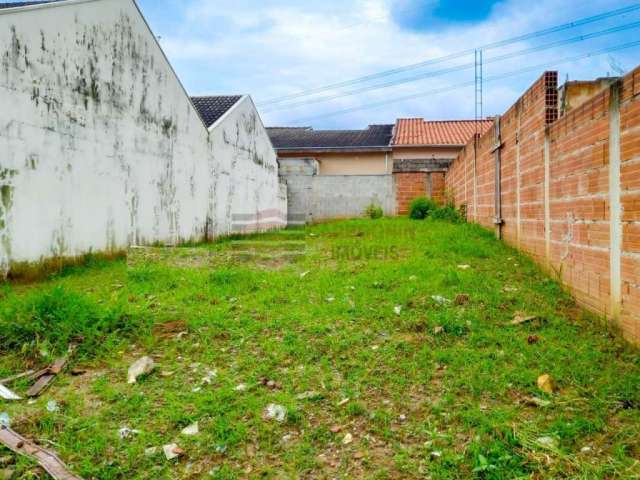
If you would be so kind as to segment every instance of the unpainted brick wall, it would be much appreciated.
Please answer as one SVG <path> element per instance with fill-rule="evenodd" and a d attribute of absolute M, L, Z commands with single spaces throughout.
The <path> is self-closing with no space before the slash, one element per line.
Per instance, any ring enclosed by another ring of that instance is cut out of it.
<path fill-rule="evenodd" d="M 454 162 L 446 176 L 446 189 L 458 205 L 466 204 L 469 219 L 493 229 L 509 243 L 520 248 L 557 275 L 572 292 L 580 304 L 611 320 L 621 327 L 626 338 L 640 343 L 640 67 L 612 86 L 561 118 L 557 119 L 557 72 L 546 72 L 500 119 L 501 142 L 500 199 L 502 207 L 501 226 L 496 226 L 495 188 L 496 180 L 496 155 L 493 149 L 498 144 L 495 128 L 469 143 Z M 611 115 L 612 105 L 620 106 L 620 165 L 610 160 L 610 131 L 615 115 Z M 620 221 L 611 223 L 609 219 L 619 211 Z M 615 188 L 610 189 L 610 173 Z M 616 201 L 622 205 L 618 211 L 615 206 Z M 621 233 L 621 239 L 615 234 L 618 229 Z M 616 261 L 621 271 L 617 275 Z"/>
<path fill-rule="evenodd" d="M 397 215 L 408 215 L 410 203 L 417 197 L 425 197 L 434 199 L 438 204 L 442 205 L 445 200 L 445 176 L 444 172 L 406 172 L 402 173 L 394 173 L 396 184 Z"/>

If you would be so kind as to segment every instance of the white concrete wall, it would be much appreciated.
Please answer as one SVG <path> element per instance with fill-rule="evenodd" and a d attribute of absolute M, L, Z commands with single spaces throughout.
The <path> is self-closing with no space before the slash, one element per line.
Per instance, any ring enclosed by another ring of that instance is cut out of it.
<path fill-rule="evenodd" d="M 58 4 L 0 11 L 0 274 L 12 263 L 37 261 L 51 257 L 76 256 L 89 252 L 121 250 L 129 245 L 157 242 L 172 243 L 228 233 L 234 229 L 233 214 L 263 218 L 262 226 L 273 226 L 286 217 L 286 204 L 278 184 L 276 156 L 251 100 L 247 97 L 208 132 L 132 0 L 72 0 Z"/>

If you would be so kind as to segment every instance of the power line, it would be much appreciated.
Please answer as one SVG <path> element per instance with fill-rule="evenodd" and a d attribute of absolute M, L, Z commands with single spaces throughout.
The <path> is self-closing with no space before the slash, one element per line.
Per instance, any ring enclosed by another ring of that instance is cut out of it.
<path fill-rule="evenodd" d="M 393 75 L 458 58 L 471 54 L 478 49 L 488 50 L 500 47 L 577 27 L 640 10 L 640 2 L 629 6 L 613 10 L 560 25 L 480 46 L 444 56 L 363 76 L 287 95 L 266 100 L 258 104 L 262 106 L 278 103 L 288 100 L 308 96 L 326 91 Z"/>
<path fill-rule="evenodd" d="M 287 109 L 319 103 L 372 91 L 414 82 L 422 79 L 431 78 L 470 69 L 474 67 L 474 63 L 470 63 L 424 73 L 384 83 L 375 84 L 370 86 L 335 94 L 282 105 L 264 109 L 265 112 Z M 609 28 L 603 30 L 566 39 L 497 56 L 484 61 L 484 64 L 488 64 L 515 58 L 521 56 L 546 50 L 560 46 L 576 43 L 619 32 L 640 27 L 640 21 Z"/>
<path fill-rule="evenodd" d="M 327 113 L 325 114 L 297 119 L 292 123 L 304 123 L 314 120 L 332 117 L 358 111 L 376 108 L 388 105 L 456 90 L 474 85 L 476 81 L 470 81 L 415 94 L 398 97 L 391 99 Z M 638 46 L 640 46 L 640 41 L 636 41 L 591 52 L 574 57 L 570 57 L 509 72 L 484 78 L 484 83 L 497 81 L 533 71 L 537 71 L 557 65 L 572 62 Z"/>

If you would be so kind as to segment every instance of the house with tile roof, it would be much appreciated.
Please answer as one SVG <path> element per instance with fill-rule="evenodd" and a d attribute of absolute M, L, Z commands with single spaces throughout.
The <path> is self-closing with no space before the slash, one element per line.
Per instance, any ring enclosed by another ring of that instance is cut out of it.
<path fill-rule="evenodd" d="M 380 203 L 388 214 L 406 214 L 410 203 L 416 196 L 428 196 L 441 203 L 445 200 L 444 175 L 452 161 L 475 134 L 481 135 L 493 125 L 493 120 L 428 121 L 421 118 L 397 119 L 396 124 L 372 125 L 362 130 L 316 130 L 310 127 L 274 127 L 267 130 L 278 155 L 280 174 L 290 184 L 289 213 L 305 220 L 298 223 L 327 218 L 356 216 L 370 203 Z M 324 179 L 309 183 L 302 191 L 298 188 L 304 176 L 316 176 Z M 320 192 L 317 185 L 332 182 L 330 191 Z M 381 201 L 384 192 L 392 197 L 392 202 Z M 315 200 L 310 202 L 306 196 L 313 195 Z M 327 211 L 326 205 L 332 205 Z"/>
<path fill-rule="evenodd" d="M 399 215 L 407 214 L 411 201 L 417 196 L 424 196 L 435 199 L 439 204 L 445 202 L 445 173 L 453 161 L 468 142 L 476 135 L 482 135 L 494 124 L 492 119 L 477 121 L 473 120 L 429 121 L 422 118 L 397 119 L 392 145 L 393 157 L 393 173 L 396 181 L 397 211 Z"/>

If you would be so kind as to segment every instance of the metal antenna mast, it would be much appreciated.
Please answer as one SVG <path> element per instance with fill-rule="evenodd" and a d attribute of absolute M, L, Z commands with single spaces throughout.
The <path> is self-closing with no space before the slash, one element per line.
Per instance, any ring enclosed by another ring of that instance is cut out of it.
<path fill-rule="evenodd" d="M 483 119 L 484 115 L 483 114 L 483 52 L 480 48 L 475 51 L 475 112 L 476 134 L 479 133 L 478 128 L 478 121 Z"/>

